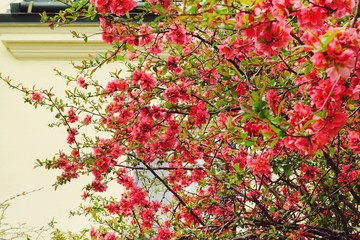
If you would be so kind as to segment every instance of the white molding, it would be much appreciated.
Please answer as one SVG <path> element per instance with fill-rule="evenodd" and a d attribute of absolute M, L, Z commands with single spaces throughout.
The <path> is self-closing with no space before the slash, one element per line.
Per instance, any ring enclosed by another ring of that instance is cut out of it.
<path fill-rule="evenodd" d="M 100 34 L 93 36 L 85 43 L 83 39 L 74 38 L 70 31 L 75 31 L 80 34 L 90 34 L 99 33 L 100 31 L 97 25 L 92 24 L 76 25 L 70 25 L 64 26 L 51 30 L 47 25 L 41 24 L 0 24 L 0 40 L 12 55 L 19 60 L 35 60 L 39 61 L 58 60 L 63 60 L 67 61 L 76 60 L 82 60 L 88 58 L 90 55 L 95 56 L 108 50 L 112 47 L 103 42 Z"/>

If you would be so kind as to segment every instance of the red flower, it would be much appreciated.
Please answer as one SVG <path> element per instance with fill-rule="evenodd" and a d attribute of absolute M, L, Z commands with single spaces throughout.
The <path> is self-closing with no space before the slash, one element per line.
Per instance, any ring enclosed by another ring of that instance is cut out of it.
<path fill-rule="evenodd" d="M 182 28 L 178 26 L 176 26 L 176 28 L 169 31 L 166 35 L 167 39 L 172 42 L 182 45 L 184 45 L 187 39 L 186 36 L 186 29 Z"/>
<path fill-rule="evenodd" d="M 91 117 L 92 118 L 90 115 L 86 115 L 86 116 L 83 121 L 84 121 L 84 123 L 85 125 L 89 125 L 91 121 Z"/>
<path fill-rule="evenodd" d="M 120 208 L 118 204 L 114 203 L 111 203 L 106 206 L 106 207 L 110 214 L 119 214 L 120 212 Z"/>
<path fill-rule="evenodd" d="M 307 6 L 309 7 L 302 7 L 297 13 L 298 20 L 300 25 L 300 29 L 305 30 L 305 29 L 309 29 L 311 30 L 316 29 L 320 27 L 324 24 L 324 21 L 327 16 L 327 12 L 325 9 L 317 7 L 313 7 Z"/>
<path fill-rule="evenodd" d="M 236 56 L 235 55 L 234 49 L 229 46 L 228 43 L 223 43 L 225 44 L 222 44 L 218 46 L 219 52 L 221 54 L 226 58 L 228 59 L 232 59 Z"/>
<path fill-rule="evenodd" d="M 106 93 L 114 93 L 116 91 L 120 91 L 124 92 L 127 91 L 128 87 L 126 82 L 118 79 L 114 79 L 114 80 L 108 82 L 108 83 L 105 90 Z"/>
<path fill-rule="evenodd" d="M 84 77 L 79 77 L 77 80 L 78 85 L 83 88 L 86 89 L 87 87 L 87 85 L 85 81 Z"/>
<path fill-rule="evenodd" d="M 255 46 L 259 52 L 264 53 L 267 55 L 276 55 L 280 52 L 281 48 L 286 47 L 291 39 L 290 32 L 290 28 L 287 24 L 278 22 L 271 22 L 273 23 L 263 24 L 256 28 L 256 32 L 255 36 L 256 40 L 255 42 Z"/>
<path fill-rule="evenodd" d="M 302 174 L 303 174 L 302 176 L 305 180 L 310 181 L 308 180 L 313 180 L 314 178 L 318 173 L 318 168 L 316 166 L 312 167 L 308 166 L 307 164 L 303 163 L 300 169 Z"/>
<path fill-rule="evenodd" d="M 139 39 L 139 45 L 142 46 L 149 44 L 154 38 L 154 34 L 151 33 L 152 29 L 152 28 L 145 25 L 141 25 L 143 26 L 140 26 L 139 33 L 140 34 Z"/>
<path fill-rule="evenodd" d="M 179 66 L 179 59 L 181 58 L 177 57 L 174 57 L 170 55 L 168 58 L 168 60 L 166 66 L 169 70 L 177 74 L 180 74 L 182 72 L 182 68 L 180 67 Z"/>
<path fill-rule="evenodd" d="M 33 92 L 35 93 L 32 93 L 32 100 L 34 101 L 41 102 L 43 98 L 42 94 L 37 92 Z"/>
<path fill-rule="evenodd" d="M 70 108 L 68 112 L 68 121 L 69 123 L 73 123 L 77 121 L 78 121 L 78 117 L 75 112 L 73 108 Z"/>
<path fill-rule="evenodd" d="M 353 182 L 357 180 L 359 173 L 360 175 L 360 170 L 350 170 L 351 166 L 350 164 L 346 164 L 348 165 L 344 165 L 341 172 L 338 175 L 338 180 L 340 183 L 345 182 L 343 183 L 348 183 Z"/>
<path fill-rule="evenodd" d="M 114 14 L 118 16 L 120 16 L 124 15 L 128 12 L 130 11 L 137 6 L 136 2 L 132 0 L 111 0 L 110 3 L 110 11 Z"/>
<path fill-rule="evenodd" d="M 143 71 L 137 70 L 133 72 L 133 83 L 136 84 L 140 84 L 140 88 L 145 91 L 149 91 L 154 88 L 155 88 L 156 84 L 156 82 L 155 78 L 151 75 Z"/>
<path fill-rule="evenodd" d="M 180 94 L 177 88 L 173 85 L 169 87 L 165 90 L 164 95 L 166 100 L 173 104 L 177 104 L 175 103 L 179 102 L 180 98 Z"/>
<path fill-rule="evenodd" d="M 93 181 L 91 185 L 92 189 L 97 192 L 105 192 L 107 188 L 107 186 L 102 184 L 100 181 L 101 180 L 97 180 L 97 179 Z"/>
<path fill-rule="evenodd" d="M 349 147 L 355 154 L 359 154 L 360 152 L 360 132 L 356 131 L 350 131 L 348 137 L 349 143 Z"/>
<path fill-rule="evenodd" d="M 193 119 L 194 123 L 194 125 L 200 127 L 207 122 L 208 119 L 210 115 L 207 110 L 204 102 L 201 102 L 191 107 L 189 115 Z"/>
<path fill-rule="evenodd" d="M 67 142 L 68 144 L 72 144 L 75 143 L 75 135 L 79 134 L 78 133 L 77 129 L 75 128 L 71 128 L 73 129 L 69 129 L 68 132 Z"/>

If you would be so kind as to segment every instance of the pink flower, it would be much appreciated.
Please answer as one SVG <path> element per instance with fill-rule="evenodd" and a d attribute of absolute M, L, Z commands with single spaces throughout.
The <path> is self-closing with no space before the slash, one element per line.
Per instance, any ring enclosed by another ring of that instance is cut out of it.
<path fill-rule="evenodd" d="M 92 118 L 90 115 L 86 115 L 86 116 L 83 121 L 84 121 L 84 123 L 85 125 L 89 125 L 91 121 L 91 117 Z"/>
<path fill-rule="evenodd" d="M 166 35 L 166 38 L 170 41 L 181 45 L 185 44 L 185 43 L 187 39 L 186 33 L 186 29 L 176 26 L 176 29 L 173 29 L 169 31 Z"/>
<path fill-rule="evenodd" d="M 235 53 L 233 48 L 232 48 L 226 43 L 224 44 L 222 44 L 218 46 L 219 52 L 221 54 L 226 58 L 229 59 L 233 59 L 235 57 Z"/>
<path fill-rule="evenodd" d="M 140 84 L 140 88 L 145 91 L 149 91 L 154 88 L 155 88 L 156 84 L 156 80 L 155 79 L 152 75 L 140 70 L 137 70 L 133 72 L 133 83 L 136 84 Z"/>
<path fill-rule="evenodd" d="M 128 12 L 132 10 L 132 9 L 136 7 L 136 2 L 132 0 L 120 0 L 122 1 L 116 0 L 112 0 L 110 3 L 110 11 L 114 14 L 118 16 L 120 16 L 124 15 Z"/>
<path fill-rule="evenodd" d="M 247 193 L 247 197 L 254 199 L 258 199 L 261 195 L 261 192 L 258 190 L 253 190 Z"/>
<path fill-rule="evenodd" d="M 346 183 L 350 183 L 356 181 L 358 176 L 360 172 L 360 170 L 350 170 L 351 166 L 350 164 L 346 164 L 348 165 L 344 165 L 341 172 L 338 175 L 338 180 L 341 184 L 342 182 Z"/>
<path fill-rule="evenodd" d="M 321 68 L 325 68 L 323 67 L 327 66 L 327 61 L 323 53 L 319 52 L 315 52 L 313 56 L 312 55 L 311 60 L 316 67 Z"/>
<path fill-rule="evenodd" d="M 261 177 L 262 175 L 271 176 L 271 167 L 267 158 L 262 156 L 256 156 L 258 157 L 254 158 L 249 157 L 247 160 L 247 164 L 252 170 L 255 175 L 259 175 Z"/>
<path fill-rule="evenodd" d="M 86 85 L 84 77 L 82 77 L 80 76 L 77 80 L 78 85 L 83 88 L 86 89 L 87 87 L 87 83 Z"/>
<path fill-rule="evenodd" d="M 75 128 L 71 128 L 73 129 L 69 129 L 68 132 L 67 142 L 68 144 L 72 144 L 75 143 L 75 135 L 79 134 L 78 133 L 77 129 Z"/>
<path fill-rule="evenodd" d="M 155 7 L 158 2 L 161 6 L 162 6 L 165 11 L 167 11 L 170 5 L 170 0 L 148 0 L 148 2 L 152 4 Z M 154 10 L 154 12 L 157 12 L 157 10 Z"/>
<path fill-rule="evenodd" d="M 277 90 L 271 89 L 266 93 L 266 99 L 268 103 L 270 109 L 275 116 L 278 112 L 278 108 L 279 104 L 281 101 L 281 99 L 276 91 Z"/>
<path fill-rule="evenodd" d="M 145 25 L 142 25 L 139 30 L 139 35 L 140 33 L 139 40 L 139 45 L 142 46 L 149 44 L 154 38 L 154 34 L 152 34 L 152 28 Z"/>
<path fill-rule="evenodd" d="M 150 240 L 170 240 L 171 238 L 172 233 L 168 227 L 163 227 L 159 229 L 156 236 Z"/>
<path fill-rule="evenodd" d="M 341 32 L 343 29 L 332 29 L 325 34 L 336 34 L 335 38 L 331 41 L 327 47 L 326 51 L 322 52 L 315 52 L 311 59 L 311 60 L 316 67 L 321 69 L 325 69 L 328 77 L 334 81 L 341 77 L 346 79 L 350 76 L 355 66 L 356 53 L 353 48 L 353 43 L 352 42 L 356 43 L 358 36 L 352 32 L 348 33 Z M 346 39 L 346 41 L 343 40 Z"/>
<path fill-rule="evenodd" d="M 116 233 L 111 232 L 107 232 L 104 238 L 104 240 L 115 240 L 120 239 L 114 234 Z"/>
<path fill-rule="evenodd" d="M 91 184 L 92 189 L 97 192 L 105 192 L 107 188 L 107 186 L 102 184 L 100 181 L 101 180 L 94 180 Z"/>
<path fill-rule="evenodd" d="M 160 42 L 159 42 L 154 44 L 151 46 L 152 47 L 145 49 L 149 52 L 155 56 L 156 56 L 163 52 L 163 50 L 164 44 Z"/>
<path fill-rule="evenodd" d="M 284 23 L 278 22 L 271 22 L 273 23 L 263 24 L 256 28 L 256 32 L 255 37 L 256 38 L 255 45 L 256 49 L 260 52 L 270 56 L 279 54 L 280 50 L 288 45 L 291 39 L 290 32 L 291 30 L 289 26 Z"/>
<path fill-rule="evenodd" d="M 41 102 L 43 98 L 42 94 L 38 92 L 34 92 L 33 94 L 32 92 L 32 100 L 37 102 Z"/>
<path fill-rule="evenodd" d="M 70 108 L 68 112 L 68 121 L 69 123 L 73 123 L 77 121 L 78 121 L 78 117 L 75 112 L 73 108 Z"/>
<path fill-rule="evenodd" d="M 349 147 L 355 154 L 359 154 L 360 152 L 360 132 L 356 131 L 350 131 L 348 137 L 349 143 Z"/>
<path fill-rule="evenodd" d="M 85 190 L 81 196 L 83 201 L 84 201 L 88 198 L 88 194 Z"/>
<path fill-rule="evenodd" d="M 236 87 L 236 90 L 235 90 L 238 95 L 238 96 L 245 95 L 247 90 L 246 91 L 246 87 L 244 83 L 243 82 L 239 82 Z"/>
<path fill-rule="evenodd" d="M 180 94 L 178 89 L 173 85 L 169 87 L 164 91 L 164 93 L 165 99 L 170 102 L 170 103 L 175 104 L 178 102 L 179 102 Z"/>
<path fill-rule="evenodd" d="M 343 78 L 348 78 L 350 75 L 355 65 L 355 59 L 356 59 L 354 51 L 347 49 L 340 54 L 336 54 L 338 55 L 334 56 L 334 61 L 333 65 L 326 69 L 327 74 L 332 80 L 336 80 L 339 76 Z"/>
<path fill-rule="evenodd" d="M 303 178 L 308 181 L 313 180 L 316 175 L 317 175 L 319 171 L 317 167 L 316 166 L 312 167 L 311 167 L 306 164 L 304 162 L 300 168 L 302 174 L 302 178 Z"/>
<path fill-rule="evenodd" d="M 90 0 L 95 3 L 95 7 L 96 7 L 98 11 L 105 14 L 106 13 L 109 11 L 109 0 Z"/>
<path fill-rule="evenodd" d="M 168 60 L 166 66 L 169 70 L 177 74 L 180 74 L 182 72 L 182 68 L 180 67 L 179 66 L 179 62 L 180 58 L 178 57 L 174 57 L 170 55 L 168 58 Z"/>
<path fill-rule="evenodd" d="M 340 18 L 347 14 L 351 14 L 353 11 L 355 7 L 355 0 L 325 0 L 325 5 L 330 8 L 335 10 L 334 17 L 336 18 Z"/>
<path fill-rule="evenodd" d="M 106 85 L 105 92 L 108 93 L 114 93 L 116 91 L 120 91 L 124 92 L 127 91 L 128 87 L 127 83 L 118 79 L 114 79 L 114 80 L 108 82 L 107 87 Z"/>
<path fill-rule="evenodd" d="M 120 209 L 118 204 L 114 203 L 111 203 L 106 206 L 108 207 L 106 207 L 110 214 L 118 214 L 120 213 Z"/>
<path fill-rule="evenodd" d="M 322 27 L 322 26 L 327 14 L 326 10 L 322 8 L 308 6 L 306 7 L 302 7 L 297 13 L 298 20 L 300 25 L 300 29 L 304 30 L 307 29 L 312 29 L 310 30 L 316 29 Z"/>
<path fill-rule="evenodd" d="M 189 115 L 193 119 L 194 123 L 194 125 L 200 127 L 207 122 L 208 119 L 210 115 L 207 110 L 204 102 L 201 102 L 191 107 Z"/>

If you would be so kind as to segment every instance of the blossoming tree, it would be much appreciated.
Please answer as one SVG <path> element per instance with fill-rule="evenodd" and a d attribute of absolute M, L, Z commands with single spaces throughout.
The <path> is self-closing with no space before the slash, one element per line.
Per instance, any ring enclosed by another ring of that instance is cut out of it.
<path fill-rule="evenodd" d="M 360 119 L 359 115 L 360 73 L 360 46 L 359 1 L 305 0 L 235 0 L 215 1 L 211 0 L 174 2 L 167 0 L 149 0 L 144 3 L 137 3 L 132 0 L 64 0 L 70 7 L 52 19 L 43 14 L 44 20 L 55 26 L 78 20 L 99 18 L 103 40 L 109 44 L 109 52 L 75 66 L 80 71 L 75 77 L 60 73 L 69 85 L 65 100 L 55 96 L 50 90 L 26 88 L 6 80 L 10 86 L 24 92 L 26 100 L 35 106 L 46 106 L 58 115 L 54 126 L 64 127 L 68 134 L 67 142 L 72 150 L 37 163 L 49 169 L 59 169 L 63 172 L 57 179 L 56 186 L 85 175 L 92 175 L 94 180 L 84 187 L 84 203 L 78 213 L 86 215 L 94 221 L 94 227 L 88 231 L 92 239 L 307 239 L 315 238 L 334 239 L 360 239 L 360 204 Z M 118 62 L 126 65 L 128 72 L 115 71 L 102 79 L 95 79 L 93 72 L 110 62 Z M 125 190 L 109 198 L 103 194 L 113 184 L 120 184 Z M 89 38 L 79 32 L 74 36 Z"/>

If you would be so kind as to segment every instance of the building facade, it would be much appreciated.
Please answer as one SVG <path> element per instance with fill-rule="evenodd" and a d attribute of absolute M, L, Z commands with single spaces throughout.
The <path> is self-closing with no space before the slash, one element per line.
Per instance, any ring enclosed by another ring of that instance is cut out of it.
<path fill-rule="evenodd" d="M 54 191 L 52 185 L 55 181 L 58 172 L 50 171 L 38 168 L 34 170 L 35 160 L 53 156 L 60 149 L 66 149 L 66 132 L 62 129 L 52 129 L 46 126 L 53 121 L 54 117 L 47 109 L 35 109 L 24 102 L 20 93 L 8 88 L 4 82 L 0 82 L 0 106 L 2 110 L 0 120 L 0 202 L 26 191 L 30 191 L 41 188 L 42 190 L 15 199 L 6 213 L 6 221 L 12 224 L 23 223 L 30 227 L 34 226 L 45 226 L 54 218 L 58 223 L 58 227 L 64 230 L 79 230 L 85 227 L 86 221 L 79 217 L 68 218 L 70 210 L 76 210 L 81 202 L 81 190 L 84 184 L 84 180 L 75 181 Z M 100 36 L 95 36 L 86 43 L 81 39 L 75 39 L 69 31 L 76 31 L 87 34 L 99 32 L 98 23 L 80 23 L 61 27 L 51 30 L 48 25 L 40 22 L 39 12 L 46 11 L 55 12 L 65 7 L 59 3 L 41 0 L 35 1 L 24 0 L 20 2 L 2 1 L 0 12 L 0 73 L 4 76 L 8 76 L 16 83 L 22 83 L 30 88 L 34 85 L 40 88 L 47 88 L 54 87 L 54 91 L 61 93 L 65 87 L 65 81 L 55 75 L 54 68 L 68 74 L 75 74 L 76 70 L 71 66 L 70 61 L 78 61 L 107 50 L 109 46 L 102 42 Z M 104 74 L 108 71 L 105 69 L 98 74 Z"/>

